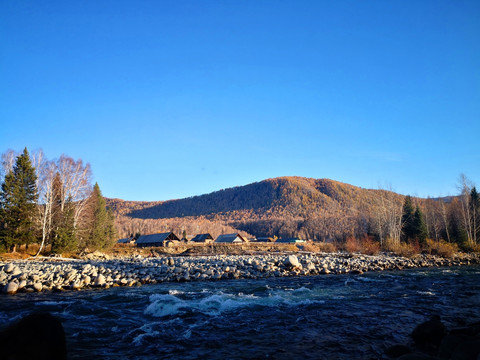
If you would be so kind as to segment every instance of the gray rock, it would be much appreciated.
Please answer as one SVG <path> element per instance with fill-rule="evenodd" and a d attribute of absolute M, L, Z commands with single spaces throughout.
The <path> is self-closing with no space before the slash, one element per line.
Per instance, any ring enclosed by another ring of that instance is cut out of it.
<path fill-rule="evenodd" d="M 5 293 L 10 294 L 14 294 L 18 291 L 19 285 L 16 281 L 12 281 L 6 285 L 5 290 L 4 288 Z"/>
<path fill-rule="evenodd" d="M 24 278 L 24 280 L 20 280 L 18 287 L 18 290 L 20 290 L 24 288 L 25 286 L 26 288 L 27 282 Z"/>
<path fill-rule="evenodd" d="M 5 271 L 3 272 L 10 273 L 14 270 L 14 265 L 12 263 L 8 263 L 8 264 L 4 266 L 3 270 Z"/>
<path fill-rule="evenodd" d="M 43 287 L 42 283 L 38 282 L 35 282 L 33 285 L 34 290 L 38 292 L 41 292 L 43 288 Z"/>
<path fill-rule="evenodd" d="M 301 265 L 298 259 L 295 255 L 289 255 L 287 259 L 285 260 L 285 264 L 286 266 L 295 268 L 296 267 L 300 267 Z"/>
<path fill-rule="evenodd" d="M 104 275 L 100 274 L 96 277 L 94 284 L 96 286 L 100 286 L 104 285 L 106 281 Z"/>

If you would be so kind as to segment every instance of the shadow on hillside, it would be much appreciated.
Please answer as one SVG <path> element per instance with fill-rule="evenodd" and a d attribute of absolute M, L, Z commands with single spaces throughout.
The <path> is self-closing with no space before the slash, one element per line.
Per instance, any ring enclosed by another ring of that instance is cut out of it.
<path fill-rule="evenodd" d="M 218 191 L 208 194 L 183 199 L 167 201 L 163 203 L 146 208 L 132 211 L 126 215 L 132 218 L 153 219 L 165 219 L 179 217 L 198 216 L 242 210 L 257 210 L 271 207 L 275 199 L 279 197 L 277 190 L 268 182 L 263 182 L 255 183 L 244 186 L 231 188 Z"/>

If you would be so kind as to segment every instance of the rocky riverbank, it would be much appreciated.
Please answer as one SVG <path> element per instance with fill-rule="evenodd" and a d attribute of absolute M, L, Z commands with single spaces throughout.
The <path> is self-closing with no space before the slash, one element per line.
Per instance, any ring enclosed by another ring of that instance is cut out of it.
<path fill-rule="evenodd" d="M 14 294 L 18 292 L 30 292 L 76 290 L 92 288 L 107 288 L 115 286 L 136 286 L 173 281 L 193 281 L 250 278 L 257 278 L 333 274 L 359 274 L 370 271 L 398 270 L 412 268 L 475 265 L 480 264 L 480 256 L 476 254 L 465 254 L 449 259 L 428 255 L 423 255 L 413 258 L 398 257 L 384 254 L 375 256 L 344 254 L 328 254 L 300 254 L 294 255 L 282 254 L 210 256 L 198 257 L 149 257 L 135 256 L 111 259 L 92 256 L 82 260 L 57 259 L 53 258 L 34 259 L 0 263 L 0 288 L 6 294 Z"/>

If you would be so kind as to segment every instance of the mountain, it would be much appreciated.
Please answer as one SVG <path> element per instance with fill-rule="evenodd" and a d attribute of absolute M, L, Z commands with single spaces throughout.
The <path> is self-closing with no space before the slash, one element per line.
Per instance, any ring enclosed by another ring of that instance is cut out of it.
<path fill-rule="evenodd" d="M 201 232 L 210 232 L 214 236 L 221 233 L 238 231 L 247 236 L 299 236 L 312 239 L 343 239 L 349 236 L 360 236 L 368 232 L 380 207 L 385 206 L 401 208 L 403 201 L 403 196 L 390 191 L 366 189 L 328 179 L 315 179 L 299 177 L 280 177 L 217 191 L 213 193 L 175 200 L 152 202 L 125 201 L 118 199 L 107 199 L 107 205 L 115 213 L 120 234 L 126 236 L 131 233 L 148 233 L 160 231 L 172 231 L 191 235 Z"/>

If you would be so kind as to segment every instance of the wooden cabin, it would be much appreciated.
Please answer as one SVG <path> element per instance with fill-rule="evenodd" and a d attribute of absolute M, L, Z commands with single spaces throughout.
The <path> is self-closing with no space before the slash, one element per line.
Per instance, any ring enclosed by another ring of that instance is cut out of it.
<path fill-rule="evenodd" d="M 147 235 L 143 235 L 138 238 L 136 242 L 138 247 L 153 247 L 168 246 L 173 243 L 181 241 L 173 232 L 168 232 L 166 233 L 153 234 Z"/>
<path fill-rule="evenodd" d="M 120 239 L 116 242 L 119 244 L 135 244 L 135 237 L 130 237 L 126 238 Z"/>
<path fill-rule="evenodd" d="M 214 238 L 208 233 L 204 234 L 198 234 L 193 238 L 191 240 L 192 242 L 201 243 L 205 243 L 207 244 L 212 243 L 214 242 Z"/>
<path fill-rule="evenodd" d="M 237 233 L 232 233 L 234 234 L 228 234 L 220 235 L 215 241 L 215 243 L 242 243 L 247 242 L 241 235 Z"/>

